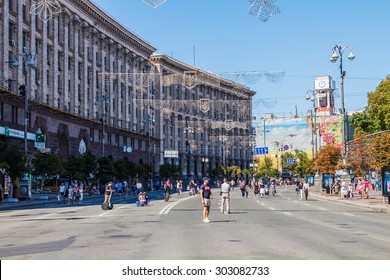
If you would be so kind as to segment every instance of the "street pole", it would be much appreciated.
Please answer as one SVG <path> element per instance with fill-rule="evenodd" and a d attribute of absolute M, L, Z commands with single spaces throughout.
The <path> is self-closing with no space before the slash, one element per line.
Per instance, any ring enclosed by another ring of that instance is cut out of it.
<path fill-rule="evenodd" d="M 340 43 L 340 45 L 335 45 L 333 48 L 333 52 L 331 58 L 331 62 L 334 63 L 340 58 L 340 67 L 339 65 L 340 73 L 340 78 L 341 100 L 341 104 L 342 126 L 342 139 L 343 143 L 342 154 L 343 162 L 346 163 L 346 144 L 347 140 L 346 135 L 346 116 L 345 112 L 344 93 L 344 78 L 346 74 L 346 73 L 343 69 L 343 53 L 346 48 L 350 49 L 350 53 L 348 57 L 348 59 L 352 61 L 355 57 L 352 51 L 352 47 L 351 46 L 347 46 L 343 47 Z"/>
<path fill-rule="evenodd" d="M 10 62 L 10 66 L 15 69 L 19 67 L 18 57 L 21 57 L 22 61 L 22 72 L 25 77 L 25 80 L 24 85 L 20 86 L 19 88 L 24 96 L 24 154 L 27 159 L 28 143 L 27 137 L 28 133 L 28 91 L 29 93 L 28 86 L 28 79 L 27 66 L 28 66 L 34 69 L 34 70 L 38 68 L 38 65 L 37 65 L 35 60 L 37 55 L 35 53 L 29 52 L 28 52 L 26 48 L 23 48 L 23 53 L 19 53 L 15 54 L 14 62 Z"/>

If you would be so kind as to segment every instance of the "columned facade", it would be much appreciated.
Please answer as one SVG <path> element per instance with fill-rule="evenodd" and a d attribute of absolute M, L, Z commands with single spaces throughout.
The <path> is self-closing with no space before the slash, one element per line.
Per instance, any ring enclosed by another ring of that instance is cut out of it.
<path fill-rule="evenodd" d="M 161 105 L 159 107 L 161 137 L 160 146 L 160 162 L 180 165 L 183 177 L 192 177 L 213 176 L 218 168 L 236 165 L 243 169 L 248 168 L 252 160 L 252 149 L 250 145 L 250 139 L 252 123 L 251 118 L 252 97 L 255 93 L 248 88 L 234 83 L 221 77 L 197 68 L 188 65 L 164 55 L 152 55 L 151 62 L 155 65 L 160 76 Z M 165 150 L 178 152 L 178 158 L 165 157 Z"/>
<path fill-rule="evenodd" d="M 18 95 L 19 85 L 26 85 L 29 102 L 29 112 L 28 131 L 33 134 L 39 128 L 48 135 L 46 147 L 67 157 L 76 153 L 80 141 L 85 140 L 87 147 L 97 156 L 111 156 L 116 159 L 126 157 L 137 162 L 148 157 L 148 146 L 150 142 L 157 143 L 155 136 L 147 133 L 143 120 L 147 118 L 146 112 L 138 110 L 134 102 L 136 91 L 134 84 L 142 82 L 138 73 L 155 71 L 148 59 L 156 49 L 145 41 L 132 33 L 106 14 L 91 2 L 79 0 L 61 1 L 62 9 L 61 13 L 55 15 L 45 23 L 39 17 L 29 13 L 32 1 L 24 0 L 8 0 L 0 2 L 0 86 L 6 94 L 1 97 L 2 117 L 0 125 L 23 131 L 24 116 L 23 98 Z M 29 68 L 23 73 L 20 55 L 26 51 L 33 54 L 38 66 L 36 70 Z M 28 149 L 30 155 L 35 151 L 33 142 L 29 140 Z M 7 102 L 9 95 L 14 94 L 13 100 L 21 99 L 12 105 Z M 16 58 L 19 62 L 21 67 L 11 68 Z M 38 120 L 48 118 L 43 128 Z"/>

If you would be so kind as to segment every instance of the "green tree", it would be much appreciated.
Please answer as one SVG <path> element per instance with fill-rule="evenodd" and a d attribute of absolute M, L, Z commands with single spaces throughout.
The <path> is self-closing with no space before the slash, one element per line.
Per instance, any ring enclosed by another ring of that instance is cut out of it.
<path fill-rule="evenodd" d="M 374 92 L 368 92 L 368 105 L 366 109 L 362 112 L 356 113 L 352 115 L 350 119 L 352 127 L 355 129 L 355 133 L 358 137 L 363 134 L 370 134 L 390 129 L 390 75 L 388 75 L 387 78 L 380 83 Z"/>
<path fill-rule="evenodd" d="M 86 168 L 85 167 L 85 158 L 81 156 L 73 156 L 67 159 L 64 163 L 64 167 L 66 171 L 64 175 L 70 176 L 72 180 L 84 180 L 89 177 L 85 172 Z"/>
<path fill-rule="evenodd" d="M 2 168 L 4 168 L 6 173 L 11 177 L 14 186 L 13 197 L 15 197 L 18 191 L 19 185 L 19 178 L 25 173 L 29 171 L 27 164 L 27 159 L 24 155 L 24 152 L 17 145 L 13 145 L 2 153 L 0 161 Z"/>
<path fill-rule="evenodd" d="M 304 177 L 307 175 L 314 175 L 313 164 L 313 160 L 309 158 L 306 152 L 301 152 L 296 155 L 297 159 L 297 161 L 294 170 L 294 174 L 298 174 L 300 177 Z"/>
<path fill-rule="evenodd" d="M 236 166 L 230 166 L 226 168 L 226 175 L 230 177 L 231 178 L 240 177 L 242 173 L 242 171 L 240 167 Z"/>
<path fill-rule="evenodd" d="M 87 150 L 85 154 L 82 156 L 84 159 L 84 173 L 86 178 L 96 177 L 94 176 L 96 176 L 98 164 L 97 163 L 97 159 L 95 155 L 90 152 L 92 151 Z"/>
<path fill-rule="evenodd" d="M 259 162 L 257 168 L 255 168 L 254 175 L 257 177 L 271 178 L 275 178 L 280 176 L 280 172 L 275 168 L 273 166 L 273 162 L 271 157 L 265 157 L 263 162 Z"/>
<path fill-rule="evenodd" d="M 100 180 L 101 184 L 105 184 L 111 180 L 112 180 L 115 175 L 115 168 L 113 162 L 107 157 L 102 157 L 98 159 L 98 168 L 97 175 L 96 177 Z"/>
<path fill-rule="evenodd" d="M 33 172 L 34 175 L 40 177 L 41 182 L 40 183 L 43 189 L 46 179 L 50 179 L 62 173 L 63 171 L 63 163 L 60 155 L 54 154 L 43 153 L 37 152 L 34 156 L 32 160 Z"/>
<path fill-rule="evenodd" d="M 296 170 L 297 163 L 292 164 L 287 162 L 288 159 L 297 159 L 297 155 L 295 153 L 291 152 L 284 152 L 282 156 L 282 161 L 283 171 L 288 172 L 293 172 L 293 174 Z"/>
<path fill-rule="evenodd" d="M 159 172 L 161 177 L 164 178 L 169 178 L 173 177 L 174 178 L 180 175 L 180 168 L 173 164 L 167 163 L 160 165 L 160 167 Z"/>

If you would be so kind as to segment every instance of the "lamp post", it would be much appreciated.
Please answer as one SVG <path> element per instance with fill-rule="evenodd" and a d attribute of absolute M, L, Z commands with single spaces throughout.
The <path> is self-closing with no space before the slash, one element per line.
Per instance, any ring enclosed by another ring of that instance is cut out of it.
<path fill-rule="evenodd" d="M 146 120 L 144 120 L 144 123 L 147 123 L 148 127 L 147 135 L 148 137 L 148 163 L 150 168 L 150 175 L 149 173 L 150 179 L 150 183 L 152 186 L 152 178 L 153 170 L 151 162 L 151 137 L 152 125 L 153 125 L 155 121 L 153 115 L 152 116 L 149 112 Z"/>
<path fill-rule="evenodd" d="M 202 166 L 202 176 L 204 176 L 206 175 L 205 172 L 206 174 L 205 169 L 205 164 L 209 162 L 209 159 L 207 157 L 203 157 L 201 158 Z"/>
<path fill-rule="evenodd" d="M 317 155 L 318 148 L 317 145 L 318 141 L 317 134 L 317 122 L 316 113 L 317 109 L 316 102 L 316 92 L 315 90 L 311 91 L 312 90 L 307 90 L 306 96 L 306 100 L 308 101 L 311 100 L 313 104 L 313 108 L 311 111 L 311 115 L 312 135 L 312 151 L 313 157 L 314 159 Z M 311 94 L 312 96 L 312 97 L 310 96 Z"/>
<path fill-rule="evenodd" d="M 102 126 L 102 157 L 106 156 L 105 155 L 105 124 L 107 116 L 107 112 L 109 111 L 109 106 L 110 102 L 109 97 L 108 95 L 102 95 L 102 114 L 99 120 Z M 96 100 L 95 105 L 97 105 L 100 103 L 97 101 Z"/>
<path fill-rule="evenodd" d="M 334 63 L 340 58 L 340 63 L 339 67 L 340 71 L 340 77 L 341 99 L 341 103 L 342 125 L 342 136 L 343 146 L 342 155 L 344 163 L 346 163 L 346 129 L 346 118 L 345 114 L 344 93 L 344 78 L 346 74 L 346 71 L 343 71 L 343 52 L 347 49 L 351 50 L 347 58 L 351 61 L 355 59 L 355 56 L 352 51 L 352 47 L 350 46 L 342 46 L 340 43 L 339 45 L 335 45 L 333 48 L 332 55 L 330 60 L 333 64 Z"/>
<path fill-rule="evenodd" d="M 19 86 L 19 89 L 20 93 L 24 95 L 24 154 L 26 158 L 27 156 L 27 144 L 28 116 L 28 91 L 29 93 L 27 82 L 28 78 L 27 77 L 27 71 L 28 67 L 29 67 L 35 70 L 38 69 L 38 64 L 37 66 L 36 60 L 37 54 L 28 51 L 27 48 L 23 48 L 23 52 L 15 54 L 14 61 L 10 63 L 11 68 L 17 69 L 20 65 L 18 59 L 19 56 L 22 60 L 22 73 L 23 73 L 25 77 L 25 81 L 24 85 Z"/>

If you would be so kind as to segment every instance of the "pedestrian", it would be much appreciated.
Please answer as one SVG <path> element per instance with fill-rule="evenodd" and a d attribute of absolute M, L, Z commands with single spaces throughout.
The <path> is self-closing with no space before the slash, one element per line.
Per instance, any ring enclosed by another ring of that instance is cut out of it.
<path fill-rule="evenodd" d="M 366 197 L 366 199 L 369 199 L 369 180 L 368 182 L 367 177 L 364 181 L 364 190 Z"/>
<path fill-rule="evenodd" d="M 259 186 L 258 182 L 254 182 L 254 188 L 253 186 L 254 194 L 254 198 L 257 199 L 259 198 Z"/>
<path fill-rule="evenodd" d="M 113 182 L 110 181 L 106 186 L 105 190 L 105 194 L 104 203 L 108 204 L 106 205 L 111 205 L 110 198 L 113 191 L 112 188 Z"/>
<path fill-rule="evenodd" d="M 303 182 L 299 181 L 301 182 L 298 182 L 298 190 L 300 198 L 300 200 L 303 200 L 304 191 L 303 186 Z"/>
<path fill-rule="evenodd" d="M 221 186 L 221 213 L 223 214 L 225 213 L 230 214 L 230 190 L 231 188 L 229 183 L 227 183 L 227 179 L 225 177 Z"/>
<path fill-rule="evenodd" d="M 65 204 L 65 196 L 66 188 L 64 184 L 65 183 L 61 183 L 60 188 L 60 204 Z"/>
<path fill-rule="evenodd" d="M 203 178 L 203 183 L 200 188 L 200 195 L 203 207 L 203 222 L 208 223 L 209 223 L 209 215 L 211 203 L 212 195 L 211 188 L 209 184 L 209 179 L 206 177 Z"/>
<path fill-rule="evenodd" d="M 85 185 L 80 185 L 79 190 L 79 204 L 82 204 L 83 203 L 84 193 L 84 186 L 87 186 Z"/>
<path fill-rule="evenodd" d="M 68 191 L 68 205 L 72 204 L 70 205 L 73 205 L 74 204 L 73 197 L 74 194 L 73 193 L 74 190 L 72 185 L 70 185 Z"/>
<path fill-rule="evenodd" d="M 246 189 L 246 186 L 244 180 L 242 180 L 239 184 L 239 185 L 243 199 L 245 196 L 246 191 L 247 193 Z"/>
<path fill-rule="evenodd" d="M 182 180 L 177 180 L 177 184 L 176 188 L 177 186 L 178 195 L 181 195 L 182 193 Z"/>
<path fill-rule="evenodd" d="M 308 200 L 308 196 L 310 187 L 310 185 L 307 180 L 306 180 L 304 184 L 303 185 L 303 189 L 305 196 L 305 200 Z"/>
<path fill-rule="evenodd" d="M 120 199 L 122 196 L 123 190 L 123 186 L 121 182 L 119 181 L 116 185 L 116 191 L 118 192 Z"/>

